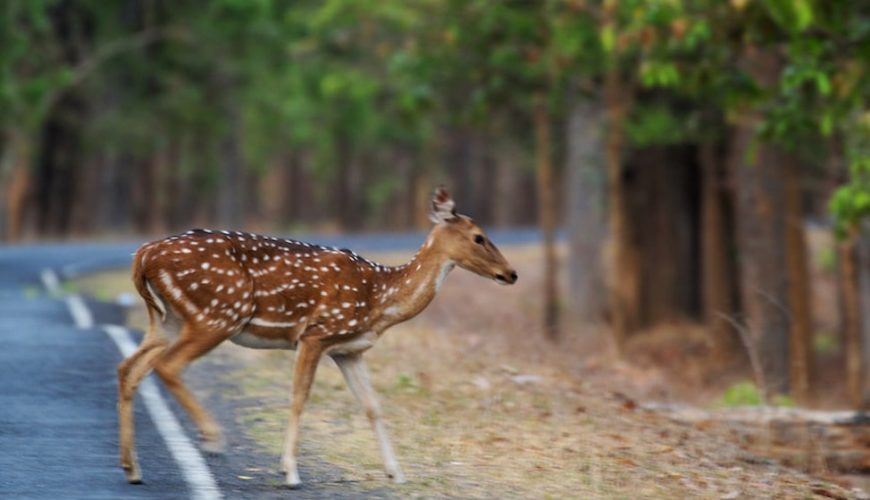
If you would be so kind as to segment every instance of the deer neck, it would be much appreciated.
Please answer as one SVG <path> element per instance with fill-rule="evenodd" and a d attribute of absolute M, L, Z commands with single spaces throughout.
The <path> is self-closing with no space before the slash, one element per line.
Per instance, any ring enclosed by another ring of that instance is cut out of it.
<path fill-rule="evenodd" d="M 447 275 L 456 264 L 439 250 L 434 235 L 430 234 L 424 244 L 409 263 L 399 266 L 385 268 L 382 281 L 374 287 L 374 303 L 380 308 L 382 330 L 397 323 L 405 321 L 419 314 L 433 299 Z"/>

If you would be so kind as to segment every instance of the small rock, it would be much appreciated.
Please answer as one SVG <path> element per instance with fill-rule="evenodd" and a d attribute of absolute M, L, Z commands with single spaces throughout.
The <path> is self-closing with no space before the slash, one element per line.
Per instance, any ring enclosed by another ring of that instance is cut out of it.
<path fill-rule="evenodd" d="M 491 388 L 491 384 L 488 379 L 482 376 L 476 376 L 471 382 L 479 389 L 483 391 L 489 391 Z"/>
<path fill-rule="evenodd" d="M 511 377 L 511 380 L 519 385 L 534 384 L 540 383 L 543 379 L 543 377 L 537 375 L 527 374 L 521 374 L 519 375 L 515 375 Z"/>

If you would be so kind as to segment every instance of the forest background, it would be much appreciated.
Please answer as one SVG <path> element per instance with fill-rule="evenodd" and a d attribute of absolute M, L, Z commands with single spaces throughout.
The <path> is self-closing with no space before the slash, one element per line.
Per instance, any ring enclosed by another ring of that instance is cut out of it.
<path fill-rule="evenodd" d="M 0 7 L 0 230 L 4 243 L 47 238 L 153 236 L 201 225 L 287 233 L 425 229 L 428 198 L 435 186 L 446 183 L 464 211 L 486 227 L 540 226 L 545 249 L 541 333 L 556 341 L 588 323 L 607 324 L 616 350 L 661 325 L 690 324 L 702 328 L 710 357 L 720 366 L 745 366 L 765 401 L 778 395 L 812 405 L 823 365 L 834 366 L 834 380 L 846 389 L 841 405 L 866 408 L 870 403 L 870 249 L 861 221 L 870 209 L 870 3 L 853 0 L 541 0 L 537 1 L 387 0 L 373 1 L 183 0 L 5 0 Z M 813 297 L 820 283 L 817 266 L 834 288 L 834 320 L 818 318 Z M 557 232 L 565 228 L 565 260 L 557 256 Z M 822 234 L 822 249 L 810 246 Z"/>

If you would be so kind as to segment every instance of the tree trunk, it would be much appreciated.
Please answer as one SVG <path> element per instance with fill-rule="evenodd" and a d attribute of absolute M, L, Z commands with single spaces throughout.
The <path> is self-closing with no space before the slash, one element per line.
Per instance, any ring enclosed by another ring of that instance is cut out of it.
<path fill-rule="evenodd" d="M 606 305 L 607 298 L 604 292 L 602 268 L 602 252 L 605 240 L 604 203 L 605 170 L 603 163 L 603 141 L 604 113 L 602 104 L 596 100 L 577 96 L 569 112 L 567 129 L 566 178 L 566 221 L 569 243 L 568 275 L 571 309 L 583 321 L 596 321 L 602 319 Z"/>
<path fill-rule="evenodd" d="M 856 225 L 850 228 L 846 239 L 838 244 L 839 269 L 840 273 L 839 280 L 844 300 L 844 342 L 846 391 L 849 403 L 855 408 L 865 410 L 870 408 L 870 325 L 866 319 L 870 313 L 870 272 L 867 265 L 870 260 L 870 241 Z"/>
<path fill-rule="evenodd" d="M 734 140 L 731 145 L 730 159 L 734 164 L 738 189 L 737 193 L 738 237 L 740 253 L 742 307 L 746 313 L 746 324 L 760 361 L 766 387 L 762 388 L 769 396 L 788 393 L 790 373 L 789 328 L 788 306 L 789 302 L 786 236 L 785 193 L 783 181 L 785 176 L 783 152 L 774 145 L 759 142 L 757 131 L 762 119 L 760 112 L 749 107 L 739 114 Z M 778 81 L 780 64 L 776 53 L 749 45 L 744 48 L 741 65 L 762 88 L 773 86 Z"/>
<path fill-rule="evenodd" d="M 518 180 L 520 175 L 517 154 L 515 150 L 517 146 L 510 141 L 502 139 L 498 142 L 495 150 L 496 176 L 493 188 L 495 192 L 495 203 L 493 217 L 493 224 L 498 227 L 508 227 L 517 225 L 517 218 L 515 214 L 518 205 L 514 202 L 518 188 Z"/>
<path fill-rule="evenodd" d="M 344 132 L 340 132 L 337 141 L 337 176 L 334 180 L 335 186 L 335 202 L 338 212 L 338 217 L 342 230 L 359 230 L 362 225 L 362 208 L 359 193 L 361 186 L 361 179 L 362 157 L 356 150 L 352 141 Z"/>
<path fill-rule="evenodd" d="M 221 225 L 232 228 L 239 228 L 244 220 L 243 208 L 244 204 L 243 165 L 241 139 L 242 126 L 239 105 L 234 99 L 231 91 L 226 91 L 224 95 L 226 109 L 224 113 L 227 129 L 220 145 L 221 156 L 220 165 L 220 181 L 218 189 L 218 219 Z M 226 82 L 222 82 L 225 89 L 231 86 Z"/>
<path fill-rule="evenodd" d="M 476 199 L 472 216 L 483 226 L 491 225 L 494 219 L 495 187 L 496 162 L 493 145 L 495 138 L 492 130 L 486 130 L 478 142 L 476 163 L 474 183 L 476 187 L 475 192 Z"/>
<path fill-rule="evenodd" d="M 700 179 L 695 148 L 683 145 L 660 145 L 635 149 L 626 159 L 624 170 L 631 173 L 630 182 L 624 185 L 629 211 L 626 217 L 631 221 L 644 221 L 632 228 L 632 244 L 636 251 L 638 279 L 638 309 L 636 313 L 637 329 L 662 324 L 670 324 L 701 319 L 701 285 L 700 238 Z"/>
<path fill-rule="evenodd" d="M 284 225 L 291 225 L 299 223 L 304 216 L 303 211 L 305 204 L 312 201 L 303 199 L 307 192 L 304 185 L 306 180 L 303 170 L 303 161 L 302 154 L 296 151 L 291 150 L 286 157 L 284 161 L 285 167 L 287 171 L 287 182 L 283 185 L 281 205 L 281 215 L 280 219 Z"/>
<path fill-rule="evenodd" d="M 556 215 L 552 165 L 552 142 L 550 118 L 545 97 L 540 95 L 536 99 L 534 115 L 536 167 L 539 210 L 539 223 L 543 234 L 545 259 L 544 272 L 543 304 L 544 308 L 544 330 L 549 339 L 556 339 L 558 335 L 558 317 L 557 262 L 555 247 Z"/>
<path fill-rule="evenodd" d="M 413 195 L 413 227 L 416 229 L 424 229 L 430 226 L 429 216 L 430 206 L 430 199 L 435 188 L 433 176 L 433 158 L 434 150 L 433 145 L 428 142 L 422 146 L 422 150 L 419 158 L 420 162 L 414 177 Z"/>
<path fill-rule="evenodd" d="M 0 208 L 4 212 L 0 221 L 0 236 L 7 241 L 13 242 L 19 240 L 22 236 L 24 216 L 24 207 L 30 183 L 30 166 L 32 146 L 25 133 L 18 133 L 13 131 L 7 133 L 3 147 L 3 155 L 0 161 L 0 189 L 5 200 Z"/>
<path fill-rule="evenodd" d="M 842 290 L 844 306 L 844 315 L 843 350 L 845 357 L 845 373 L 847 397 L 852 405 L 857 406 L 860 401 L 862 375 L 860 349 L 860 341 L 863 322 L 860 298 L 859 264 L 857 247 L 858 231 L 856 227 L 851 227 L 845 240 L 838 244 L 839 278 L 839 284 Z"/>
<path fill-rule="evenodd" d="M 611 239 L 612 259 L 609 268 L 610 313 L 615 343 L 618 351 L 622 351 L 627 337 L 639 326 L 640 294 L 640 274 L 637 251 L 633 241 L 633 235 L 629 213 L 627 191 L 627 177 L 623 167 L 622 156 L 625 134 L 625 122 L 628 96 L 621 78 L 618 68 L 610 68 L 606 75 L 604 89 L 606 110 L 607 136 L 605 152 L 608 184 L 608 204 Z"/>
<path fill-rule="evenodd" d="M 738 346 L 737 339 L 726 318 L 735 312 L 732 291 L 734 287 L 730 263 L 731 259 L 731 241 L 729 237 L 723 195 L 724 176 L 722 171 L 724 166 L 719 160 L 719 152 L 716 144 L 712 142 L 705 142 L 699 145 L 699 162 L 702 177 L 701 184 L 702 211 L 701 234 L 703 305 L 705 322 L 714 338 L 714 348 L 721 363 L 727 360 Z"/>
<path fill-rule="evenodd" d="M 790 314 L 789 353 L 790 386 L 792 395 L 797 402 L 807 404 L 810 395 L 812 375 L 812 325 L 810 295 L 810 284 L 807 265 L 807 254 L 800 177 L 800 166 L 795 157 L 788 155 L 785 159 L 784 171 L 786 223 L 786 236 L 788 276 L 788 298 Z"/>
<path fill-rule="evenodd" d="M 113 232 L 125 231 L 130 229 L 130 181 L 129 168 L 125 168 L 127 162 L 123 161 L 118 153 L 111 149 L 106 149 L 101 152 L 99 161 L 103 164 L 97 188 L 101 194 L 99 198 L 99 229 L 108 229 Z"/>
<path fill-rule="evenodd" d="M 849 168 L 844 153 L 843 137 L 839 134 L 833 134 L 828 142 L 827 151 L 827 158 L 825 166 L 826 188 L 825 199 L 829 200 L 838 189 L 849 181 Z M 846 319 L 846 306 L 845 287 L 839 282 L 836 291 L 837 316 L 835 330 L 838 334 L 838 341 L 841 346 L 846 345 L 844 334 L 847 330 Z M 835 273 L 839 280 L 843 275 L 840 268 L 845 260 L 839 253 L 844 245 L 837 244 L 834 249 L 838 253 L 835 262 Z M 834 243 L 838 242 L 837 235 L 833 235 Z"/>
<path fill-rule="evenodd" d="M 870 322 L 866 318 L 870 317 L 870 264 L 870 226 L 865 220 L 862 226 L 858 242 L 857 271 L 860 288 L 859 302 L 860 306 L 860 328 L 859 335 L 850 339 L 850 344 L 846 346 L 847 352 L 856 352 L 857 360 L 851 360 L 850 381 L 850 400 L 856 409 L 865 410 L 870 409 Z"/>
<path fill-rule="evenodd" d="M 785 215 L 782 159 L 774 146 L 763 144 L 758 146 L 758 160 L 753 164 L 741 159 L 737 175 L 738 187 L 738 235 L 740 251 L 742 304 L 746 314 L 746 323 L 761 361 L 768 396 L 789 392 L 789 361 L 788 281 L 787 254 L 785 242 Z M 740 126 L 731 155 L 745 159 L 750 144 L 755 138 L 755 126 Z"/>
<path fill-rule="evenodd" d="M 475 150 L 475 133 L 468 127 L 457 126 L 450 129 L 448 133 L 448 144 L 446 150 L 447 173 L 449 177 L 448 188 L 450 188 L 455 198 L 461 206 L 469 207 L 474 206 L 475 200 L 472 183 L 472 171 L 474 166 Z"/>

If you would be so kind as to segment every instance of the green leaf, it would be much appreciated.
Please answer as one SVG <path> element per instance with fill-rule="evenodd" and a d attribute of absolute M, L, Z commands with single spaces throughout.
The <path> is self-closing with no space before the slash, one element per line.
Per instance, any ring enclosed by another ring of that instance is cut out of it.
<path fill-rule="evenodd" d="M 821 72 L 817 72 L 815 75 L 815 80 L 816 86 L 818 90 L 821 95 L 826 96 L 830 95 L 831 91 L 831 85 L 830 81 L 825 73 Z"/>
<path fill-rule="evenodd" d="M 615 47 L 615 32 L 613 26 L 608 24 L 601 28 L 600 33 L 600 39 L 602 47 L 605 53 L 612 53 Z"/>
<path fill-rule="evenodd" d="M 824 136 L 829 137 L 833 131 L 834 123 L 834 119 L 833 115 L 830 111 L 826 111 L 822 116 L 819 126 L 820 131 Z"/>
<path fill-rule="evenodd" d="M 811 25 L 813 21 L 813 11 L 809 0 L 766 0 L 763 3 L 773 19 L 780 27 L 792 33 L 799 33 L 803 31 Z"/>
<path fill-rule="evenodd" d="M 792 4 L 794 11 L 795 25 L 796 31 L 804 31 L 813 21 L 813 14 L 812 7 L 809 0 L 792 0 Z"/>

